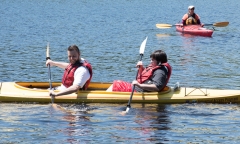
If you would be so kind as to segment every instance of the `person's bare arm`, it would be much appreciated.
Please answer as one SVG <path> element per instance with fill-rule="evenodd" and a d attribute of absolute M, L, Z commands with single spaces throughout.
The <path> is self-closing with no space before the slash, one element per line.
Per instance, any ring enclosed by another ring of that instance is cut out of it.
<path fill-rule="evenodd" d="M 139 81 L 135 80 L 132 82 L 132 84 L 137 86 L 144 90 L 149 91 L 159 91 L 159 90 L 156 86 L 155 84 L 141 84 L 137 82 Z"/>
<path fill-rule="evenodd" d="M 69 65 L 69 63 L 61 62 L 59 62 L 53 61 L 49 59 L 46 61 L 46 65 L 50 64 L 50 66 L 56 66 L 61 68 L 64 69 Z"/>
<path fill-rule="evenodd" d="M 78 89 L 80 89 L 80 86 L 76 85 L 73 85 L 69 87 L 68 88 L 57 93 L 51 92 L 50 91 L 50 95 L 57 97 L 58 96 L 67 95 L 72 93 L 77 92 Z"/>

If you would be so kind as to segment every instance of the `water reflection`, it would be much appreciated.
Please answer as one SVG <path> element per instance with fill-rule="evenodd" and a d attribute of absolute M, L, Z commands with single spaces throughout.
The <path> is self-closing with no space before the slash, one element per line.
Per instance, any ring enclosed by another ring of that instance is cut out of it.
<path fill-rule="evenodd" d="M 170 34 L 162 34 L 158 33 L 160 34 L 156 34 L 157 38 L 167 37 L 172 36 L 174 35 Z"/>
<path fill-rule="evenodd" d="M 168 126 L 171 121 L 166 110 L 166 105 L 158 104 L 150 105 L 149 107 L 149 104 L 142 104 L 141 111 L 140 111 L 136 113 L 136 120 L 133 122 L 135 122 L 139 125 L 137 127 L 133 128 L 134 130 L 138 131 L 139 135 L 143 138 L 141 139 L 145 138 L 145 141 L 154 142 L 160 142 L 169 141 L 168 137 L 166 137 L 166 131 L 170 129 Z"/>
<path fill-rule="evenodd" d="M 186 9 L 183 9 L 184 1 L 150 1 L 146 2 L 132 1 L 70 1 L 20 1 L 22 2 L 10 0 L 1 2 L 2 13 L 0 13 L 2 19 L 1 24 L 3 28 L 1 32 L 1 54 L 0 71 L 1 81 L 48 81 L 45 63 L 45 44 L 49 41 L 52 46 L 52 58 L 61 61 L 66 57 L 66 47 L 73 43 L 80 46 L 83 53 L 83 57 L 92 62 L 95 72 L 92 81 L 109 82 L 120 77 L 125 80 L 132 79 L 136 71 L 132 67 L 137 60 L 136 54 L 142 39 L 148 34 L 149 38 L 145 51 L 146 55 L 159 48 L 164 50 L 169 55 L 169 61 L 173 67 L 173 74 L 170 80 L 170 85 L 177 81 L 186 86 L 219 88 L 224 89 L 240 89 L 239 83 L 240 59 L 238 52 L 240 35 L 236 10 L 240 6 L 240 1 L 228 1 L 224 0 L 214 1 L 195 1 L 204 22 L 221 21 L 231 21 L 229 26 L 214 32 L 212 38 L 182 36 L 173 29 L 156 30 L 155 25 L 158 20 L 173 23 L 177 22 Z M 123 105 L 119 104 L 112 105 L 106 104 L 99 104 L 97 109 L 86 111 L 78 111 L 74 114 L 54 110 L 50 110 L 49 105 L 27 104 L 1 104 L 1 122 L 0 139 L 1 143 L 58 143 L 114 143 L 118 142 L 123 143 L 171 143 L 239 143 L 240 139 L 238 126 L 240 119 L 240 110 L 239 105 L 206 105 L 202 104 L 162 105 L 132 105 L 132 110 L 128 115 L 124 116 L 117 114 Z M 53 81 L 61 81 L 62 71 L 53 68 Z M 90 108 L 95 105 L 91 104 Z"/>
<path fill-rule="evenodd" d="M 80 135 L 81 136 L 87 136 L 93 129 L 91 121 L 91 117 L 95 116 L 93 114 L 89 114 L 88 111 L 95 109 L 97 109 L 95 107 L 91 107 L 85 104 L 58 104 L 58 105 L 57 109 L 55 106 L 54 111 L 55 111 L 54 116 L 54 117 L 58 116 L 56 114 L 57 111 L 59 119 L 63 122 L 59 128 L 58 132 L 61 133 L 67 137 L 66 141 L 70 143 L 74 143 L 78 141 Z"/>

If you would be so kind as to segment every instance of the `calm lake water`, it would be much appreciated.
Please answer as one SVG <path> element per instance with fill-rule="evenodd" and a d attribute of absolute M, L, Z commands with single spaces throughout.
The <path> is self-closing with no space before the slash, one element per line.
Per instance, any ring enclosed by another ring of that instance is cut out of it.
<path fill-rule="evenodd" d="M 240 5 L 240 1 L 228 0 L 209 1 L 205 0 L 200 1 L 156 0 L 147 1 L 141 0 L 124 0 L 120 1 L 96 0 L 89 1 L 85 0 L 56 0 L 52 1 L 42 0 L 1 0 L 0 11 L 0 25 L 1 29 L 0 38 L 0 81 L 48 81 L 48 70 L 45 65 L 46 51 L 46 44 L 50 42 L 50 53 L 51 59 L 59 61 L 67 61 L 67 55 L 66 50 L 69 45 L 75 44 L 79 46 L 83 57 L 92 63 L 94 71 L 93 82 L 111 82 L 117 79 L 129 81 L 133 80 L 136 74 L 135 65 L 139 58 L 139 46 L 147 35 L 148 39 L 143 60 L 144 64 L 150 63 L 149 54 L 158 49 L 162 49 L 167 53 L 173 72 L 168 86 L 172 86 L 178 81 L 182 86 L 224 89 L 240 89 L 240 66 L 239 48 L 240 30 L 239 26 L 240 17 L 237 11 Z M 55 109 L 49 104 L 28 104 L 0 103 L 0 143 L 127 143 L 240 143 L 240 108 L 238 104 L 170 104 L 166 105 L 148 104 L 133 104 L 129 114 L 124 116 L 119 113 L 126 108 L 126 104 L 105 104 L 101 103 L 93 104 L 61 104 L 68 112 Z M 199 14 L 203 23 L 208 24 L 229 20 L 230 24 L 226 27 L 216 27 L 212 37 L 185 36 L 175 31 L 174 27 L 167 29 L 157 29 L 154 24 L 161 23 L 175 24 L 180 21 L 184 13 L 186 13 L 188 5 L 195 5 L 195 12 Z M 63 71 L 52 66 L 52 81 L 61 81 Z"/>

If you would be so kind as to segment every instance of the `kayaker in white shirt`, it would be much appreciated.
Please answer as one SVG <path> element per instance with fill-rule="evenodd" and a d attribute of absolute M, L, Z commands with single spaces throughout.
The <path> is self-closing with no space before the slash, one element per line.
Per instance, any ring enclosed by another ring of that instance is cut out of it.
<path fill-rule="evenodd" d="M 90 63 L 89 63 L 80 56 L 80 52 L 79 48 L 75 45 L 73 45 L 68 47 L 68 57 L 69 63 L 52 61 L 53 60 L 48 59 L 46 62 L 46 65 L 55 66 L 65 69 L 62 80 L 62 82 L 61 86 L 56 89 L 61 90 L 57 93 L 50 91 L 50 95 L 53 96 L 59 96 L 73 93 L 80 89 L 87 89 L 88 85 L 89 84 L 92 77 L 92 69 Z"/>

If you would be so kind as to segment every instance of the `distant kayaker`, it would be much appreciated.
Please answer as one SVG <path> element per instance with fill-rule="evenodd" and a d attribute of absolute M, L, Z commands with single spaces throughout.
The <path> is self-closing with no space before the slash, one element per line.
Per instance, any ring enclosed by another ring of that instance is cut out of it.
<path fill-rule="evenodd" d="M 111 86 L 109 87 L 107 91 L 112 91 L 131 92 L 132 90 L 132 85 L 135 85 L 135 91 L 138 92 L 154 92 L 152 91 L 158 92 L 164 89 L 164 88 L 167 84 L 171 75 L 172 69 L 168 62 L 166 53 L 161 50 L 157 50 L 150 55 L 151 61 L 150 65 L 144 69 L 142 61 L 137 62 L 137 66 L 139 69 L 137 79 L 138 80 L 133 80 L 132 83 L 127 82 L 119 80 L 115 80 Z"/>
<path fill-rule="evenodd" d="M 194 14 L 195 7 L 191 5 L 191 6 L 188 7 L 188 13 L 185 14 L 182 19 L 182 24 L 185 25 L 193 25 L 198 24 L 203 26 L 203 24 L 201 24 L 199 15 L 195 13 Z"/>
<path fill-rule="evenodd" d="M 69 94 L 75 92 L 80 89 L 84 89 L 83 90 L 87 89 L 92 77 L 92 69 L 91 65 L 87 61 L 82 58 L 81 59 L 81 54 L 79 49 L 76 45 L 72 45 L 68 47 L 68 52 L 67 50 L 69 63 L 52 61 L 53 60 L 48 59 L 46 62 L 46 65 L 50 64 L 52 66 L 57 66 L 64 69 L 65 70 L 63 75 L 62 82 L 61 86 L 56 88 L 61 91 L 57 92 L 59 93 L 55 93 L 52 91 L 51 90 L 50 95 L 55 96 L 59 96 Z"/>

